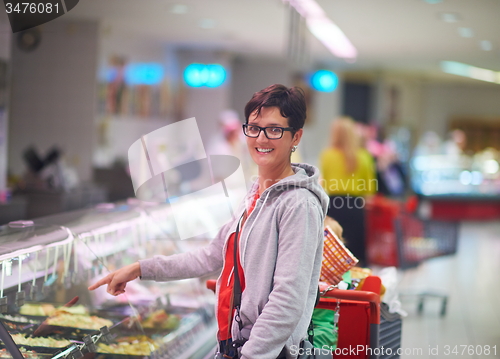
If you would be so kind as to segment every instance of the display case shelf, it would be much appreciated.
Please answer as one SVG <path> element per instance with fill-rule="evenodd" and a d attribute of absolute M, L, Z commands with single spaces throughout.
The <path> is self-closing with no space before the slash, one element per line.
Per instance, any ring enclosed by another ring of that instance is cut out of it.
<path fill-rule="evenodd" d="M 35 322 L 17 326 L 13 324 L 9 330 L 15 332 L 12 328 L 31 327 L 24 334 L 33 335 L 42 322 L 57 330 L 48 333 L 49 337 L 67 338 L 73 340 L 73 346 L 58 354 L 60 358 L 70 358 L 77 359 L 80 354 L 89 355 L 94 351 L 99 358 L 118 357 L 123 359 L 123 354 L 106 354 L 101 343 L 105 344 L 98 332 L 99 328 L 85 329 L 81 327 L 88 319 L 75 314 L 64 313 L 72 309 L 60 307 L 77 296 L 78 303 L 86 312 L 85 316 L 97 315 L 104 320 L 112 320 L 108 326 L 113 340 L 128 344 L 113 343 L 108 349 L 117 353 L 126 345 L 129 357 L 173 358 L 203 358 L 215 345 L 215 321 L 213 309 L 213 293 L 207 291 L 198 279 L 167 283 L 135 281 L 128 283 L 126 294 L 115 297 L 108 295 L 103 287 L 91 293 L 86 287 L 101 277 L 122 266 L 156 254 L 170 255 L 205 242 L 203 238 L 179 242 L 169 206 L 165 204 L 147 204 L 131 200 L 127 203 L 105 204 L 92 208 L 36 219 L 28 226 L 17 228 L 6 226 L 0 227 L 0 261 L 2 265 L 2 281 L 0 309 L 4 315 L 0 319 L 3 323 L 21 318 L 32 318 L 23 311 L 23 301 L 18 297 L 23 296 L 35 310 L 48 310 Z M 71 320 L 69 329 L 49 321 Z M 143 326 L 152 317 L 153 326 L 148 328 Z M 83 336 L 90 331 L 98 331 L 89 337 Z M 136 323 L 127 328 L 125 323 Z M 57 356 L 52 350 L 50 357 Z"/>

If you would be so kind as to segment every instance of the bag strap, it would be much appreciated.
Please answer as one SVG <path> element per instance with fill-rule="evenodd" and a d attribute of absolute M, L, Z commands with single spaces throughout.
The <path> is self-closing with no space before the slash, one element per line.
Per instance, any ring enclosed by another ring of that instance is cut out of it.
<path fill-rule="evenodd" d="M 240 309 L 242 292 L 241 287 L 241 283 L 239 275 L 238 265 L 238 250 L 239 244 L 240 226 L 244 220 L 246 215 L 246 211 L 245 211 L 239 221 L 236 228 L 234 243 L 233 260 L 233 264 L 234 268 L 233 271 L 234 275 L 233 298 L 233 310 L 236 309 L 236 313 L 235 320 L 237 321 L 240 331 L 242 330 L 243 326 L 240 316 Z"/>

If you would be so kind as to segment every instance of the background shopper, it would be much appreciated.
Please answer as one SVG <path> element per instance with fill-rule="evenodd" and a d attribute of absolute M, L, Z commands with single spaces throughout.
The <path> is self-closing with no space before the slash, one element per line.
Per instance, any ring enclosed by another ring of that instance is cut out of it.
<path fill-rule="evenodd" d="M 328 215 L 338 221 L 342 227 L 347 246 L 359 260 L 361 265 L 366 265 L 365 243 L 364 197 L 375 193 L 376 189 L 375 169 L 373 159 L 367 151 L 360 146 L 360 141 L 356 131 L 354 121 L 348 117 L 341 117 L 332 122 L 330 146 L 321 153 L 320 166 L 323 186 L 330 198 L 328 211 Z"/>

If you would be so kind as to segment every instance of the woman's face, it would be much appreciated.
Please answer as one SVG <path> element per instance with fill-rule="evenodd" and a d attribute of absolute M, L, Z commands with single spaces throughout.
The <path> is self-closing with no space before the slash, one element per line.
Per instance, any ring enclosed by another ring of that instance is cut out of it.
<path fill-rule="evenodd" d="M 302 135 L 302 129 L 299 129 L 293 137 L 291 131 L 284 131 L 282 138 L 272 140 L 268 139 L 262 130 L 257 138 L 246 137 L 247 145 L 248 149 L 253 160 L 260 168 L 277 168 L 290 163 L 290 155 L 293 146 L 298 144 Z M 249 117 L 248 124 L 263 127 L 281 127 L 285 128 L 289 126 L 287 118 L 281 116 L 280 111 L 278 107 L 262 107 L 258 117 L 254 111 Z"/>

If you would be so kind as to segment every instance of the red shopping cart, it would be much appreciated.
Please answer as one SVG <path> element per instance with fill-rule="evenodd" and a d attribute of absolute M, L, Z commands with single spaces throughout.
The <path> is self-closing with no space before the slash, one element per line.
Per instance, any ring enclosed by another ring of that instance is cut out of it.
<path fill-rule="evenodd" d="M 397 315 L 381 316 L 380 290 L 381 284 L 380 278 L 373 276 L 365 278 L 362 290 L 342 290 L 326 285 L 320 288 L 322 294 L 316 308 L 339 311 L 338 334 L 337 348 L 332 352 L 332 357 L 336 359 L 378 359 L 399 358 L 398 352 L 401 341 L 401 318 Z M 215 281 L 210 279 L 207 283 L 207 288 L 215 291 Z M 383 309 L 381 313 L 389 313 Z"/>
<path fill-rule="evenodd" d="M 393 266 L 403 269 L 417 266 L 425 260 L 432 258 L 456 253 L 459 226 L 458 222 L 427 219 L 421 219 L 406 209 L 404 205 L 396 201 L 380 196 L 376 196 L 367 201 L 366 210 L 366 244 L 368 261 L 370 265 Z M 422 292 L 407 294 L 418 298 L 418 313 L 423 312 L 425 298 L 432 297 L 441 299 L 441 316 L 445 315 L 448 299 L 448 295 L 439 291 L 428 290 Z"/>
<path fill-rule="evenodd" d="M 393 266 L 404 269 L 415 266 L 427 259 L 456 253 L 458 233 L 458 223 L 450 221 L 422 220 L 407 211 L 401 203 L 381 196 L 376 196 L 367 201 L 366 208 L 366 242 L 368 262 L 372 265 Z"/>

